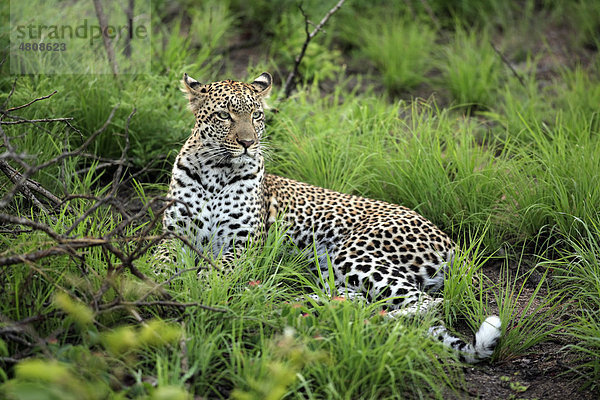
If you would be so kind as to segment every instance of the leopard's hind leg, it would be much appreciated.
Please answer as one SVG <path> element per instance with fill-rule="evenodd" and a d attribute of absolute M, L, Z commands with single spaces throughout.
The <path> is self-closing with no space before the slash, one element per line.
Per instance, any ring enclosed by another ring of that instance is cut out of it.
<path fill-rule="evenodd" d="M 333 260 L 333 265 L 339 292 L 343 292 L 345 287 L 355 291 L 363 291 L 371 301 L 388 299 L 387 303 L 390 309 L 388 316 L 392 317 L 418 316 L 435 310 L 443 302 L 443 298 L 433 298 L 426 290 L 436 291 L 442 288 L 446 265 L 424 267 L 410 271 L 407 267 L 393 265 L 389 260 L 367 252 L 358 258 L 351 258 L 356 255 L 341 250 Z M 450 334 L 442 324 L 429 329 L 429 334 L 451 348 L 457 351 L 461 360 L 471 363 L 479 362 L 491 356 L 501 336 L 501 320 L 496 316 L 491 316 L 485 320 L 476 334 L 475 343 L 468 343 Z M 352 249 L 351 245 L 345 248 Z"/>

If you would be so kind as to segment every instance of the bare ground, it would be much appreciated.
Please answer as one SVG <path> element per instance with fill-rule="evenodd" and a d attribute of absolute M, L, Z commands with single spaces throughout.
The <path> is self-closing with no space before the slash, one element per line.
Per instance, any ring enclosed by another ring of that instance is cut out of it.
<path fill-rule="evenodd" d="M 467 389 L 463 394 L 465 399 L 598 399 L 600 394 L 581 389 L 582 381 L 577 380 L 578 372 L 573 369 L 579 362 L 573 353 L 569 353 L 565 348 L 569 343 L 568 339 L 562 336 L 553 335 L 549 340 L 534 346 L 528 350 L 527 354 L 491 363 L 470 367 L 464 370 Z M 493 282 L 501 281 L 500 263 L 491 263 L 483 267 L 483 274 Z M 532 296 L 537 282 L 526 283 L 522 294 L 517 302 L 517 309 L 523 309 Z M 492 308 L 489 313 L 495 313 Z"/>

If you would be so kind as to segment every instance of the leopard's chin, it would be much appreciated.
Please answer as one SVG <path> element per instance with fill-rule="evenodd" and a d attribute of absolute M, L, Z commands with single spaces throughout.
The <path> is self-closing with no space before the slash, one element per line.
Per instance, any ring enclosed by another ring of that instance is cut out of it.
<path fill-rule="evenodd" d="M 258 158 L 258 154 L 256 153 L 253 154 L 245 152 L 244 153 L 237 155 L 233 155 L 230 160 L 231 162 L 239 164 L 245 164 L 255 162 Z"/>

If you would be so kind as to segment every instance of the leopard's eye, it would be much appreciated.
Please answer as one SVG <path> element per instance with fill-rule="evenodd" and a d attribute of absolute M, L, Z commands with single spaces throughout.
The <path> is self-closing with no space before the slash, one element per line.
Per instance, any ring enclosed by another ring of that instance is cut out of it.
<path fill-rule="evenodd" d="M 262 111 L 254 111 L 252 115 L 252 117 L 254 120 L 258 120 L 262 119 L 263 115 L 264 115 Z"/>
<path fill-rule="evenodd" d="M 220 111 L 216 113 L 216 115 L 219 119 L 223 120 L 227 120 L 231 119 L 231 117 L 229 113 L 225 111 Z"/>

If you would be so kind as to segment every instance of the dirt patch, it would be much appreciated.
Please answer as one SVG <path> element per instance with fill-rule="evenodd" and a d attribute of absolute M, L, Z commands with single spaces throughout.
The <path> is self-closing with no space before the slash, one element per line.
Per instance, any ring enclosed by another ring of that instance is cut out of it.
<path fill-rule="evenodd" d="M 484 364 L 466 368 L 465 373 L 466 389 L 459 398 L 471 399 L 585 399 L 598 399 L 599 393 L 581 389 L 582 381 L 577 380 L 577 372 L 572 369 L 578 364 L 574 354 L 565 351 L 565 346 L 569 344 L 568 338 L 560 336 L 552 336 L 549 341 L 544 342 L 530 348 L 526 354 L 518 357 L 489 364 Z M 523 309 L 533 294 L 534 289 L 539 281 L 535 277 L 527 283 L 517 303 L 517 309 Z M 493 282 L 498 282 L 502 275 L 499 263 L 490 263 L 483 268 L 483 273 Z M 497 312 L 492 306 L 490 313 Z"/>
<path fill-rule="evenodd" d="M 565 344 L 547 342 L 533 347 L 528 355 L 508 361 L 482 366 L 472 367 L 465 370 L 465 378 L 467 386 L 467 391 L 464 398 L 503 399 L 598 399 L 598 393 L 580 390 L 581 383 L 575 380 L 575 375 L 568 367 L 575 362 L 570 355 L 561 350 Z"/>

